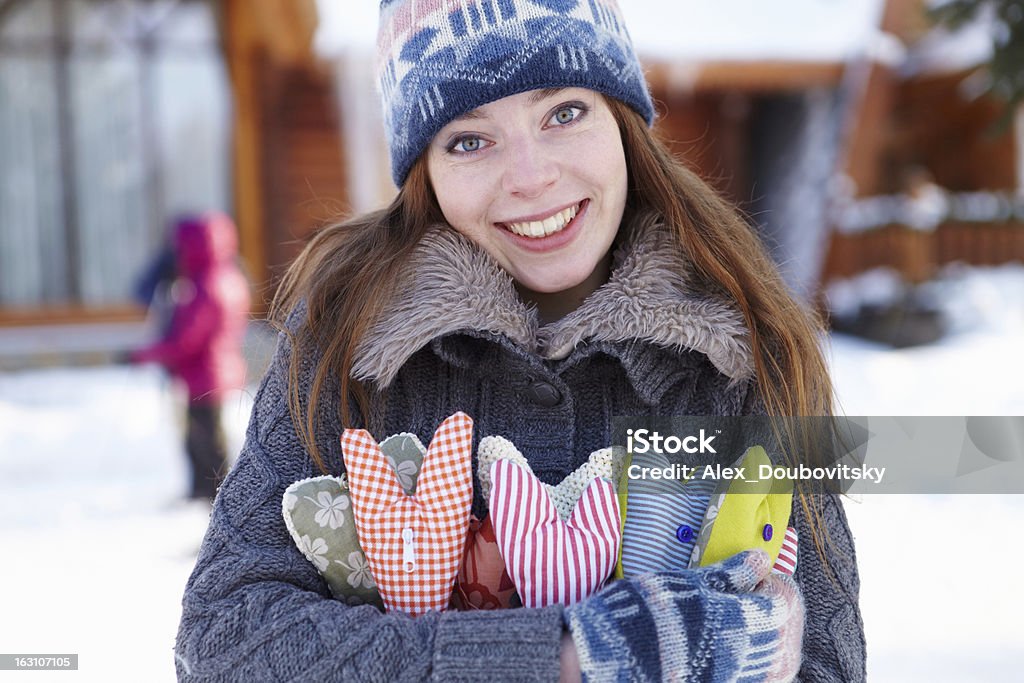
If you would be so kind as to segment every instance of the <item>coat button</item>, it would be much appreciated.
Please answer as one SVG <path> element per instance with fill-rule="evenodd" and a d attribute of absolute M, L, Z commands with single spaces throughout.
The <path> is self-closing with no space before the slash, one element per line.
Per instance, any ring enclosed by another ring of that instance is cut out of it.
<path fill-rule="evenodd" d="M 765 542 L 771 541 L 773 534 L 773 528 L 771 524 L 766 524 L 763 528 L 762 533 L 762 537 Z"/>
<path fill-rule="evenodd" d="M 527 398 L 535 403 L 545 407 L 553 407 L 558 405 L 562 399 L 562 394 L 555 386 L 543 381 L 535 381 L 527 386 L 524 393 Z"/>
<path fill-rule="evenodd" d="M 688 525 L 683 524 L 678 527 L 675 534 L 678 541 L 682 543 L 688 543 L 692 541 L 694 536 L 693 529 Z"/>

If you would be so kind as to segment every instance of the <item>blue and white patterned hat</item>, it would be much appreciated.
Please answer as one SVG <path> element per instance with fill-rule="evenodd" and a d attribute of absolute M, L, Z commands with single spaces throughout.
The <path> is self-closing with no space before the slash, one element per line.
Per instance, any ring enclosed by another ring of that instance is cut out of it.
<path fill-rule="evenodd" d="M 559 87 L 584 87 L 612 96 L 631 106 L 651 124 L 655 114 L 641 68 L 615 0 L 382 0 L 378 44 L 378 79 L 395 183 L 401 187 L 413 163 L 437 132 L 450 121 L 486 103 L 529 90 Z"/>

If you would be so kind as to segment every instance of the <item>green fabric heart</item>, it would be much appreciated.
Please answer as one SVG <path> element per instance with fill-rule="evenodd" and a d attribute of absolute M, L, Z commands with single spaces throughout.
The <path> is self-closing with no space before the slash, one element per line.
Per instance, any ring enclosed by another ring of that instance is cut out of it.
<path fill-rule="evenodd" d="M 690 568 L 714 564 L 745 550 L 762 549 L 769 554 L 772 564 L 776 561 L 783 543 L 791 513 L 793 484 L 790 480 L 771 477 L 761 479 L 758 475 L 760 466 L 772 464 L 763 447 L 755 446 L 748 449 L 735 465 L 744 468 L 746 479 L 722 480 L 712 495 L 703 523 L 690 559 Z"/>
<path fill-rule="evenodd" d="M 411 495 L 415 492 L 416 484 L 426 452 L 426 448 L 415 435 L 408 433 L 400 433 L 388 437 L 378 445 L 394 470 L 401 486 L 407 495 Z"/>
<path fill-rule="evenodd" d="M 343 476 L 320 476 L 295 482 L 286 489 L 282 503 L 282 513 L 291 537 L 301 552 L 317 569 L 327 583 L 334 597 L 350 605 L 371 604 L 383 610 L 383 605 L 357 534 L 347 479 Z M 395 471 L 400 483 L 408 495 L 414 492 L 426 450 L 414 434 L 403 433 L 388 437 L 379 446 Z"/>

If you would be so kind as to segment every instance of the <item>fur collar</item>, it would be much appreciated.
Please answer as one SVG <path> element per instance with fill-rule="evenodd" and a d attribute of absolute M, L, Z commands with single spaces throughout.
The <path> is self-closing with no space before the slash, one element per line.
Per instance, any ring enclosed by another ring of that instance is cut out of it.
<path fill-rule="evenodd" d="M 401 274 L 395 304 L 371 327 L 357 351 L 352 376 L 387 388 L 410 356 L 435 339 L 458 331 L 502 335 L 516 345 L 549 360 L 566 359 L 582 341 L 618 343 L 638 340 L 671 349 L 703 352 L 719 371 L 736 381 L 752 376 L 752 362 L 748 335 L 740 313 L 729 303 L 694 286 L 690 267 L 663 226 L 654 216 L 638 217 L 623 244 L 616 249 L 610 280 L 587 298 L 579 309 L 560 320 L 540 328 L 536 311 L 521 300 L 510 277 L 487 254 L 449 227 L 439 226 L 425 236 Z"/>

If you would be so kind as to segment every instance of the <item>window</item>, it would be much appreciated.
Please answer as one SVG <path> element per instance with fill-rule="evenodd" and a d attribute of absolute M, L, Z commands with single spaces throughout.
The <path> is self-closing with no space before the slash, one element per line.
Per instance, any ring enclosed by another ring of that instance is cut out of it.
<path fill-rule="evenodd" d="M 214 3 L 197 0 L 0 0 L 0 308 L 35 308 L 51 306 L 115 306 L 130 302 L 134 281 L 165 238 L 168 222 L 179 212 L 229 208 L 229 88 L 218 41 Z"/>

